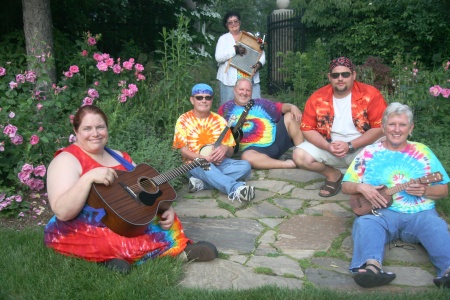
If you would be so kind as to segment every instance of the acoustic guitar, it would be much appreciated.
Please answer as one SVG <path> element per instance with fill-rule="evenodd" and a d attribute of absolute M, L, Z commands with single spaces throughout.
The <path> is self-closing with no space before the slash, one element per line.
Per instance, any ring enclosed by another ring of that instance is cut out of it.
<path fill-rule="evenodd" d="M 390 188 L 384 186 L 377 191 L 387 200 L 387 207 L 391 206 L 393 202 L 392 195 L 401 191 L 405 189 L 410 185 L 416 183 L 428 184 L 429 183 L 439 182 L 442 181 L 442 174 L 439 172 L 435 172 L 417 179 L 412 179 L 405 183 L 394 186 Z M 350 195 L 350 204 L 351 208 L 356 215 L 360 216 L 372 213 L 372 214 L 377 215 L 378 213 L 376 212 L 377 208 L 373 207 L 372 203 L 368 200 L 360 193 L 356 194 Z"/>
<path fill-rule="evenodd" d="M 242 129 L 243 123 L 244 123 L 249 111 L 254 104 L 254 100 L 252 98 L 246 105 L 243 112 L 240 117 L 237 123 L 234 127 L 231 127 L 232 133 L 235 140 L 236 144 L 234 148 L 234 154 L 238 153 L 239 149 L 239 143 L 243 137 L 243 133 Z"/>
<path fill-rule="evenodd" d="M 228 121 L 226 126 L 220 135 L 217 140 L 214 144 L 210 144 L 202 146 L 199 152 L 200 155 L 205 156 L 206 156 L 210 155 L 212 151 L 221 145 L 223 139 L 233 123 L 236 121 L 236 116 L 234 115 L 232 115 Z"/>
<path fill-rule="evenodd" d="M 100 220 L 110 229 L 117 234 L 127 237 L 135 237 L 143 234 L 158 212 L 167 210 L 176 198 L 176 192 L 168 182 L 173 179 L 199 166 L 208 171 L 210 165 L 208 161 L 201 158 L 197 158 L 192 162 L 160 175 L 154 168 L 146 164 L 139 164 L 131 171 L 126 171 L 116 170 L 118 177 L 110 186 L 94 183 L 91 188 L 87 202 L 88 205 L 97 209 L 103 208 L 107 214 Z"/>

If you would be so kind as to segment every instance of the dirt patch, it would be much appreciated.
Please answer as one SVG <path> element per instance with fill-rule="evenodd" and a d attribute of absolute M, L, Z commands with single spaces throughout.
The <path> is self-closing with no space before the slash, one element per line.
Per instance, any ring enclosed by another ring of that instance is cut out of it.
<path fill-rule="evenodd" d="M 28 195 L 22 200 L 30 202 L 30 210 L 20 217 L 0 217 L 0 227 L 5 229 L 20 230 L 27 228 L 34 227 L 44 227 L 51 218 L 52 218 L 53 214 L 48 203 L 48 199 L 45 192 L 38 195 Z"/>

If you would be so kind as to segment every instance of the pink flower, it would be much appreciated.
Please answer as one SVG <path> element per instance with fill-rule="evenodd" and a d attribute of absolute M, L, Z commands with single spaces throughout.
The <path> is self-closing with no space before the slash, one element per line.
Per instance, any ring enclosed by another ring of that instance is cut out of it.
<path fill-rule="evenodd" d="M 89 37 L 87 41 L 87 42 L 89 46 L 93 46 L 96 45 L 96 41 L 97 42 L 95 38 L 93 37 Z"/>
<path fill-rule="evenodd" d="M 4 67 L 0 67 L 0 76 L 2 76 L 6 75 L 6 69 Z"/>
<path fill-rule="evenodd" d="M 17 134 L 15 136 L 11 138 L 11 142 L 15 145 L 18 145 L 23 143 L 23 137 L 21 135 Z"/>
<path fill-rule="evenodd" d="M 73 124 L 74 115 L 70 115 L 69 118 L 71 124 Z"/>
<path fill-rule="evenodd" d="M 440 95 L 442 88 L 438 85 L 434 85 L 436 86 L 431 87 L 429 91 L 431 95 L 435 96 L 436 97 Z"/>
<path fill-rule="evenodd" d="M 103 60 L 105 60 L 105 61 L 109 59 L 110 59 L 110 55 L 106 53 L 103 53 L 102 56 Z"/>
<path fill-rule="evenodd" d="M 122 104 L 123 103 L 127 101 L 127 96 L 123 94 L 119 95 L 119 100 Z"/>
<path fill-rule="evenodd" d="M 29 82 L 34 83 L 36 79 L 36 74 L 35 72 L 30 70 L 31 71 L 26 71 L 25 74 L 25 80 Z"/>
<path fill-rule="evenodd" d="M 87 50 L 83 50 L 81 53 L 82 56 L 84 57 L 88 56 L 88 51 Z"/>
<path fill-rule="evenodd" d="M 141 73 L 137 74 L 137 81 L 143 81 L 147 78 L 142 74 Z"/>
<path fill-rule="evenodd" d="M 4 142 L 2 142 L 4 141 L 0 142 L 0 152 L 3 152 L 4 150 Z"/>
<path fill-rule="evenodd" d="M 79 71 L 79 67 L 75 65 L 73 65 L 69 67 L 69 71 L 73 73 L 78 73 Z"/>
<path fill-rule="evenodd" d="M 36 135 L 32 135 L 30 139 L 30 144 L 32 145 L 36 145 L 39 141 L 39 137 Z"/>
<path fill-rule="evenodd" d="M 12 90 L 18 87 L 18 83 L 11 81 L 9 84 L 11 90 Z"/>
<path fill-rule="evenodd" d="M 76 136 L 72 134 L 69 136 L 69 142 L 72 143 L 76 141 Z"/>
<path fill-rule="evenodd" d="M 14 112 L 10 112 L 9 114 L 9 118 L 11 118 L 11 119 L 15 117 L 15 113 Z"/>
<path fill-rule="evenodd" d="M 125 61 L 123 64 L 123 67 L 127 70 L 132 70 L 133 65 L 134 63 L 130 61 L 131 59 L 129 61 Z"/>
<path fill-rule="evenodd" d="M 4 128 L 3 133 L 7 135 L 11 138 L 15 136 L 17 131 L 17 127 L 11 124 L 9 124 Z"/>
<path fill-rule="evenodd" d="M 103 61 L 103 58 L 101 54 L 97 53 L 96 52 L 93 56 L 94 59 L 98 62 Z"/>
<path fill-rule="evenodd" d="M 113 67 L 113 72 L 116 74 L 120 74 L 122 69 L 121 68 L 119 64 L 115 64 Z"/>
<path fill-rule="evenodd" d="M 16 82 L 19 83 L 25 83 L 25 76 L 23 74 L 19 74 L 17 75 L 16 76 Z"/>
<path fill-rule="evenodd" d="M 450 89 L 446 88 L 444 89 L 443 90 L 442 88 L 441 93 L 444 98 L 449 98 L 450 94 Z"/>
<path fill-rule="evenodd" d="M 15 201 L 20 203 L 21 201 L 22 203 L 22 199 L 21 195 L 17 195 L 13 198 L 15 198 Z"/>
<path fill-rule="evenodd" d="M 138 90 L 137 86 L 134 84 L 130 84 L 128 85 L 129 91 L 129 97 L 134 97 Z"/>
<path fill-rule="evenodd" d="M 38 129 L 39 132 L 42 132 L 44 130 L 42 126 L 41 125 Z"/>
<path fill-rule="evenodd" d="M 114 65 L 114 60 L 111 58 L 107 58 L 109 59 L 105 59 L 104 62 L 110 67 Z"/>
<path fill-rule="evenodd" d="M 92 98 L 99 98 L 99 94 L 97 90 L 93 89 L 89 89 L 88 92 L 89 97 Z"/>
<path fill-rule="evenodd" d="M 99 84 L 98 80 L 97 82 L 96 80 L 94 83 L 95 86 L 98 86 Z"/>
<path fill-rule="evenodd" d="M 29 164 L 24 164 L 22 167 L 21 171 L 27 173 L 29 175 L 33 172 L 34 168 L 33 169 L 33 165 Z"/>
<path fill-rule="evenodd" d="M 65 75 L 68 79 L 69 78 L 73 77 L 73 73 L 69 71 L 65 71 L 67 72 L 64 72 L 64 77 Z"/>
<path fill-rule="evenodd" d="M 43 105 L 40 103 L 37 104 L 37 109 L 40 110 L 43 108 Z"/>
<path fill-rule="evenodd" d="M 83 105 L 81 106 L 92 105 L 94 100 L 93 99 L 89 97 L 85 97 L 83 100 Z"/>
<path fill-rule="evenodd" d="M 44 177 L 46 173 L 46 167 L 44 165 L 40 165 L 38 166 L 33 170 L 33 174 L 36 176 Z"/>
<path fill-rule="evenodd" d="M 25 216 L 24 212 L 21 212 L 17 215 L 20 217 L 24 217 Z"/>
<path fill-rule="evenodd" d="M 143 65 L 139 64 L 137 64 L 136 63 L 135 68 L 138 72 L 142 72 L 144 69 Z"/>
<path fill-rule="evenodd" d="M 106 71 L 108 70 L 108 66 L 105 62 L 101 61 L 102 62 L 98 62 L 96 66 L 97 66 L 97 68 L 101 71 Z"/>

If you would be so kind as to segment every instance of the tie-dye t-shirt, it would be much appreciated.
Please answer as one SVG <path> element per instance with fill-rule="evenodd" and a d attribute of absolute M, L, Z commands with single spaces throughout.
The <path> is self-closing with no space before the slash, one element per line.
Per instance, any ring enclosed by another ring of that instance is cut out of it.
<path fill-rule="evenodd" d="M 268 147 L 274 142 L 276 134 L 276 124 L 280 119 L 282 115 L 282 107 L 283 103 L 270 101 L 265 99 L 254 99 L 254 104 L 249 111 L 245 121 L 242 127 L 243 136 L 239 144 L 242 151 L 251 146 L 260 147 Z M 244 106 L 236 105 L 234 101 L 232 100 L 223 104 L 219 109 L 218 113 L 228 120 L 232 115 L 236 115 L 238 121 L 245 108 Z"/>
<path fill-rule="evenodd" d="M 178 118 L 175 129 L 173 144 L 173 149 L 178 149 L 187 146 L 189 150 L 195 153 L 199 153 L 201 148 L 206 145 L 213 144 L 217 141 L 219 137 L 227 125 L 227 123 L 223 117 L 213 112 L 206 118 L 197 118 L 194 114 L 192 110 L 183 114 Z M 228 146 L 234 146 L 235 143 L 230 130 L 228 130 L 221 143 Z M 185 163 L 191 162 L 185 159 Z"/>
<path fill-rule="evenodd" d="M 366 183 L 374 186 L 383 185 L 389 188 L 397 185 L 406 183 L 412 179 L 418 179 L 435 172 L 440 172 L 442 175 L 442 181 L 434 183 L 430 183 L 430 185 L 441 184 L 447 184 L 450 180 L 448 175 L 442 165 L 432 151 L 426 146 L 420 143 L 414 142 L 408 142 L 408 145 L 401 151 L 392 151 L 385 148 L 380 142 L 368 146 L 363 149 L 354 160 L 348 169 L 343 179 L 345 181 L 359 183 Z M 435 201 L 424 197 L 419 197 L 407 194 L 404 190 L 393 195 L 393 203 L 388 209 L 403 213 L 414 213 L 435 208 Z"/>

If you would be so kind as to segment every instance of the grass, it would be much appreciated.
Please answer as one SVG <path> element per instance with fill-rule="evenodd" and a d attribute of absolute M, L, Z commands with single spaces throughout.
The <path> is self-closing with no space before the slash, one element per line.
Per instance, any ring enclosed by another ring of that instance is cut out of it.
<path fill-rule="evenodd" d="M 272 286 L 267 286 L 255 289 L 242 291 L 232 290 L 209 290 L 189 289 L 178 286 L 183 276 L 183 262 L 177 259 L 169 258 L 160 258 L 146 263 L 133 269 L 129 275 L 124 275 L 108 270 L 102 266 L 79 259 L 64 257 L 43 246 L 43 235 L 42 228 L 31 228 L 20 231 L 0 229 L 0 299 L 123 299 L 255 299 L 346 299 L 350 298 L 363 299 L 448 299 L 449 291 L 434 289 L 419 292 L 397 293 L 369 292 L 365 293 L 345 292 L 318 288 L 307 282 L 301 289 L 285 289 Z M 257 270 L 263 273 L 268 271 L 260 268 Z"/>

